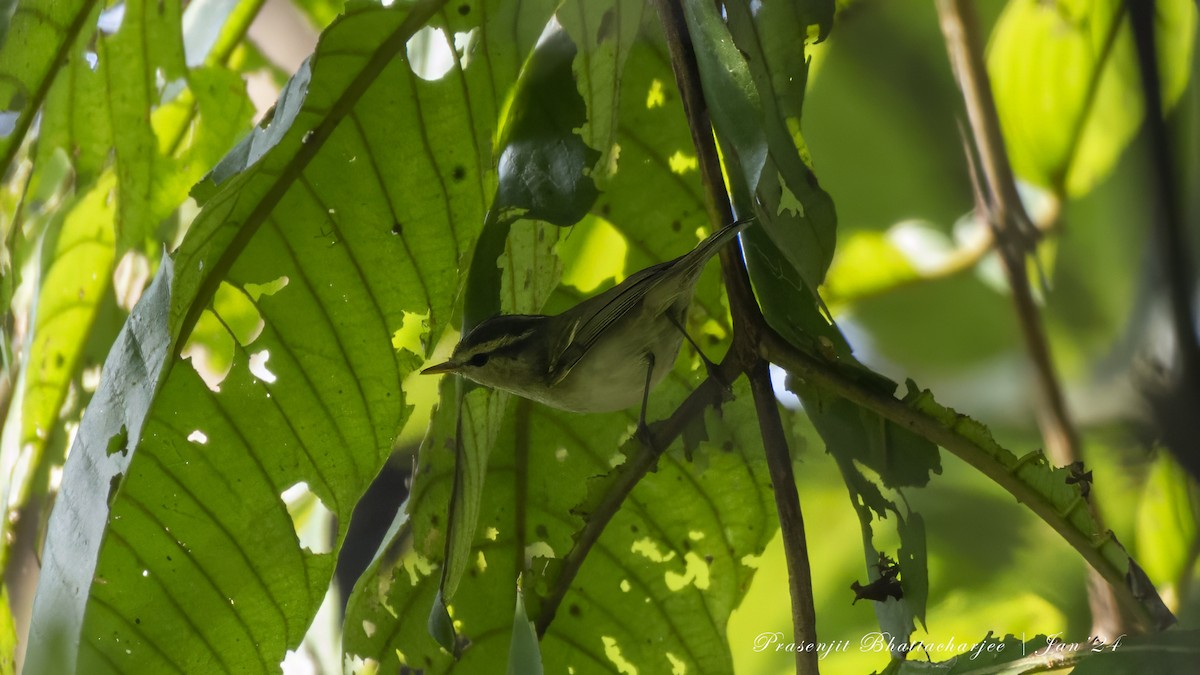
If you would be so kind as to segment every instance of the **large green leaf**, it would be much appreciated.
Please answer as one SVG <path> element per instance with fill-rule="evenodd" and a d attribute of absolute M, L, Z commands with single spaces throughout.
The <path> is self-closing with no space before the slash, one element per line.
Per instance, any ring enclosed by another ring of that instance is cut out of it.
<path fill-rule="evenodd" d="M 455 485 L 449 439 L 455 432 L 455 416 L 439 412 L 422 451 L 411 498 L 412 536 L 397 539 L 391 557 L 385 552 L 355 589 L 346 621 L 346 650 L 354 664 L 371 657 L 390 669 L 393 659 L 434 672 L 482 672 L 505 656 L 512 616 L 495 608 L 512 606 L 516 575 L 522 571 L 531 615 L 540 616 L 543 598 L 561 582 L 556 565 L 586 521 L 574 509 L 603 496 L 607 481 L 590 480 L 641 448 L 635 440 L 626 443 L 636 412 L 578 416 L 510 399 L 487 464 L 483 493 L 472 551 L 451 606 L 455 626 L 470 645 L 456 664 L 428 635 L 420 618 L 436 594 L 445 525 L 444 505 Z M 721 672 L 730 666 L 723 624 L 743 593 L 749 577 L 740 556 L 761 552 L 773 524 L 746 394 L 710 429 L 716 441 L 699 455 L 708 468 L 684 464 L 669 455 L 661 469 L 639 486 L 583 564 L 542 644 L 547 671 L 610 672 L 614 663 L 627 661 L 650 673 L 671 669 L 673 657 L 694 672 Z M 568 267 L 594 264 L 593 256 L 614 257 L 613 249 L 591 245 L 596 232 L 614 230 L 625 235 L 626 257 L 603 262 L 626 271 L 676 256 L 697 242 L 695 229 L 704 221 L 696 172 L 670 160 L 690 150 L 690 138 L 661 44 L 652 38 L 635 43 L 620 78 L 619 157 L 594 210 L 596 215 L 558 245 Z M 702 278 L 690 323 L 715 358 L 728 338 L 728 318 L 714 274 Z M 652 395 L 650 417 L 663 414 L 681 399 L 702 371 L 698 359 L 688 358 L 677 364 L 676 376 Z M 481 433 L 486 391 L 467 393 L 460 435 L 468 439 Z M 504 262 L 502 301 L 541 304 L 541 298 L 509 295 L 508 280 L 518 274 L 543 279 L 538 267 Z M 545 311 L 558 312 L 582 299 L 579 291 L 561 286 L 545 303 Z M 714 555 L 707 589 L 692 587 L 687 570 L 699 575 L 705 552 Z M 514 254 L 530 246 L 531 229 L 516 228 L 510 238 Z M 454 389 L 443 384 L 442 407 L 453 407 Z M 613 97 L 598 91 L 590 105 L 614 105 Z M 708 534 L 714 507 L 724 525 Z M 663 603 L 663 610 L 646 614 L 647 601 Z M 662 642 L 643 643 L 646 635 L 666 635 Z M 738 534 L 725 543 L 723 529 Z M 736 503 L 752 493 L 751 503 Z"/>
<path fill-rule="evenodd" d="M 782 40 L 782 34 L 807 35 L 807 13 L 762 9 L 756 15 L 748 2 L 730 2 L 728 27 L 711 3 L 687 1 L 684 5 L 689 29 L 696 43 L 702 81 L 716 130 L 738 155 L 739 176 L 755 198 L 753 212 L 760 216 L 761 226 L 810 290 L 818 288 L 832 259 L 836 235 L 836 220 L 833 203 L 802 156 L 803 143 L 799 133 L 800 102 L 806 77 L 805 39 Z"/>
<path fill-rule="evenodd" d="M 658 470 L 639 484 L 592 551 L 540 646 L 547 672 L 608 673 L 626 661 L 642 672 L 666 672 L 682 663 L 691 672 L 730 672 L 730 655 L 723 627 L 753 574 L 742 558 L 760 553 L 774 531 L 771 498 L 748 393 L 740 386 L 738 399 L 710 429 L 719 442 L 701 447 L 705 466 L 685 462 L 673 454 L 663 458 Z M 506 418 L 492 451 L 472 560 L 452 607 L 456 627 L 471 643 L 456 662 L 427 635 L 420 617 L 437 590 L 439 549 L 414 532 L 409 550 L 381 560 L 359 583 L 346 622 L 346 648 L 350 660 L 374 658 L 385 671 L 402 664 L 430 672 L 486 672 L 504 659 L 512 630 L 511 615 L 496 610 L 512 603 L 515 575 L 525 569 L 524 588 L 543 592 L 555 581 L 553 561 L 566 553 L 584 519 L 572 512 L 595 477 L 640 448 L 635 440 L 621 445 L 634 418 L 632 412 L 581 416 L 520 402 Z M 422 467 L 427 489 L 411 499 L 445 502 L 453 474 L 448 461 Z M 656 390 L 656 397 L 674 400 L 686 393 L 678 379 Z"/>
<path fill-rule="evenodd" d="M 7 509 L 21 509 L 29 495 L 47 490 L 51 466 L 61 465 L 67 442 L 64 424 L 75 422 L 89 395 L 79 381 L 89 343 L 110 344 L 120 325 L 103 317 L 117 314 L 113 277 L 119 247 L 115 238 L 123 217 L 156 225 L 186 200 L 188 187 L 248 128 L 251 110 L 238 77 L 218 66 L 232 48 L 213 50 L 210 45 L 195 54 L 200 65 L 186 72 L 187 88 L 176 89 L 172 99 L 160 105 L 157 96 L 138 101 L 139 116 L 151 124 L 138 123 L 153 143 L 153 198 L 121 197 L 128 169 L 141 161 L 120 161 L 96 174 L 97 167 L 88 165 L 88 153 L 105 144 L 112 121 L 106 111 L 99 122 L 84 119 L 88 91 L 95 91 L 101 104 L 99 113 L 108 110 L 108 100 L 121 98 L 120 88 L 108 87 L 105 76 L 109 69 L 119 70 L 123 61 L 77 72 L 73 58 L 67 66 L 73 76 L 56 79 L 39 128 L 37 168 L 40 173 L 56 153 L 64 153 L 74 161 L 74 194 L 41 241 L 42 259 L 32 330 L 24 372 L 20 445 L 22 460 L 30 466 L 30 479 L 13 484 L 5 502 Z M 257 6 L 234 14 L 214 17 L 213 36 L 234 44 L 244 34 Z M 106 130 L 101 140 L 82 141 L 71 131 L 75 126 Z M 136 31 L 141 19 L 131 16 L 129 32 Z M 146 43 L 155 38 L 137 33 Z M 141 292 L 140 285 L 126 292 Z"/>
<path fill-rule="evenodd" d="M 844 366 L 846 376 L 869 382 L 890 394 L 895 385 L 859 365 L 840 331 L 822 315 L 816 290 L 830 261 L 821 250 L 824 245 L 831 256 L 835 217 L 827 194 L 821 191 L 800 153 L 799 119 L 806 68 L 803 40 L 784 40 L 780 34 L 805 32 L 804 12 L 753 10 L 748 3 L 732 3 L 728 9 L 731 37 L 707 4 L 688 5 L 689 27 L 701 34 L 701 52 L 708 53 L 708 70 L 732 76 L 705 80 L 706 99 L 713 110 L 714 124 L 731 146 L 726 152 L 734 201 L 742 212 L 755 212 L 763 224 L 745 235 L 748 265 L 767 321 L 797 346 Z M 798 380 L 791 383 L 829 450 L 837 459 L 860 521 L 867 572 L 878 579 L 880 552 L 873 543 L 875 523 L 893 512 L 902 541 L 904 598 L 875 604 L 881 626 L 891 634 L 905 636 L 912 632 L 915 618 L 924 619 L 928 586 L 922 520 L 915 514 L 902 514 L 856 466 L 856 462 L 876 471 L 885 487 L 923 486 L 941 468 L 935 445 L 859 406 L 824 393 Z M 784 208 L 780 181 L 795 188 L 792 207 Z M 759 146 L 770 149 L 760 176 L 757 172 Z M 796 232 L 816 234 L 808 240 L 796 239 Z M 740 112 L 730 100 L 743 100 Z"/>
<path fill-rule="evenodd" d="M 997 106 L 1013 168 L 1025 180 L 1076 196 L 1086 192 L 1107 174 L 1140 127 L 1144 109 L 1134 47 L 1124 0 L 1011 0 L 997 24 L 988 54 L 988 65 L 996 95 Z M 1156 3 L 1158 56 L 1163 88 L 1164 108 L 1169 110 L 1185 91 L 1191 71 L 1197 16 L 1196 4 L 1187 0 L 1163 0 Z"/>
<path fill-rule="evenodd" d="M 13 13 L 6 38 L 0 50 L 0 115 L 4 116 L 5 133 L 0 134 L 0 173 L 6 173 L 58 74 L 58 66 L 77 45 L 82 36 L 90 34 L 99 5 L 95 0 L 72 0 L 65 2 L 46 0 L 38 2 L 20 3 Z M 77 60 L 82 54 L 75 54 Z"/>
<path fill-rule="evenodd" d="M 152 0 L 128 0 L 124 5 L 124 17 L 116 34 L 99 40 L 97 54 L 106 84 L 107 109 L 112 127 L 112 147 L 118 180 L 118 205 L 117 232 L 124 245 L 141 244 L 155 229 L 159 221 L 178 205 L 172 190 L 163 190 L 161 183 L 169 181 L 174 173 L 159 147 L 160 143 L 148 121 L 152 111 L 163 96 L 157 77 L 168 83 L 185 77 L 185 62 L 181 29 L 182 12 L 179 3 L 158 4 Z"/>
<path fill-rule="evenodd" d="M 297 645 L 325 592 L 334 555 L 300 549 L 280 494 L 303 482 L 342 523 L 383 460 L 407 412 L 400 380 L 420 362 L 393 349 L 392 337 L 410 315 L 427 315 L 434 338 L 443 330 L 460 282 L 459 269 L 480 226 L 494 177 L 491 141 L 504 96 L 543 25 L 516 21 L 516 3 L 472 3 L 444 13 L 439 2 L 384 7 L 356 4 L 327 31 L 315 56 L 290 85 L 266 128 L 233 154 L 200 192 L 205 208 L 122 332 L 65 469 L 62 495 L 51 520 L 42 579 L 35 608 L 29 664 L 32 673 L 75 664 L 86 671 L 217 668 L 241 671 L 273 670 L 287 648 Z M 474 50 L 439 81 L 422 80 L 403 58 L 411 36 L 430 20 L 449 37 L 474 30 Z M 223 322 L 235 342 L 231 369 L 220 382 L 206 381 L 178 354 L 194 325 L 204 316 Z"/>

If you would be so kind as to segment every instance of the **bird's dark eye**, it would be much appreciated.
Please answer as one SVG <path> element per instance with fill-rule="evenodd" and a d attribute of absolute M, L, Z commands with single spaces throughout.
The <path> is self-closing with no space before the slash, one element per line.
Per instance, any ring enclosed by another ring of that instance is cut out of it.
<path fill-rule="evenodd" d="M 482 367 L 487 363 L 489 356 L 487 353 L 478 353 L 470 358 L 468 361 L 468 365 L 475 367 Z"/>

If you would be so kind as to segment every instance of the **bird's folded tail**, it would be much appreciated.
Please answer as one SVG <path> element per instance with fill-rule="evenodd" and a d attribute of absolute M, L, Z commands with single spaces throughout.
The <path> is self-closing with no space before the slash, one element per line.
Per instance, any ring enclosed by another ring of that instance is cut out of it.
<path fill-rule="evenodd" d="M 692 250 L 678 259 L 676 264 L 686 266 L 691 273 L 698 274 L 712 256 L 716 254 L 738 234 L 755 221 L 754 217 L 739 220 L 724 226 L 710 235 Z"/>

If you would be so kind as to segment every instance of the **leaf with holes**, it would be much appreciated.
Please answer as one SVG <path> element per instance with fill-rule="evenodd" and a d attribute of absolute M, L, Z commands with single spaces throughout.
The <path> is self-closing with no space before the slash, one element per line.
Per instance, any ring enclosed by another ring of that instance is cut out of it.
<path fill-rule="evenodd" d="M 209 181 L 203 211 L 124 327 L 65 468 L 62 494 L 51 519 L 26 668 L 38 673 L 63 665 L 87 672 L 221 669 L 239 672 L 274 671 L 288 649 L 297 646 L 324 595 L 345 528 L 339 528 L 329 553 L 301 548 L 282 495 L 301 482 L 344 525 L 354 504 L 389 452 L 393 436 L 408 414 L 402 382 L 416 362 L 391 346 L 407 315 L 428 313 L 433 342 L 444 327 L 461 282 L 458 269 L 477 233 L 495 178 L 491 144 L 503 98 L 546 22 L 527 1 L 517 22 L 515 1 L 466 4 L 468 12 L 446 12 L 438 1 L 388 8 L 359 2 L 325 32 L 306 72 L 291 86 L 295 114 L 266 122 L 267 140 L 228 163 L 219 183 Z M 200 372 L 181 355 L 194 328 L 203 321 L 227 333 L 228 372 Z M 419 29 L 444 41 L 455 57 L 446 73 L 415 72 L 405 48 Z M 125 450 L 107 454 L 109 440 L 124 427 L 129 438 Z M 454 36 L 473 49 L 454 52 Z"/>
<path fill-rule="evenodd" d="M 753 572 L 742 559 L 760 554 L 776 530 L 772 499 L 750 396 L 743 382 L 713 433 L 722 443 L 701 445 L 707 465 L 686 462 L 674 452 L 662 458 L 658 470 L 641 481 L 598 541 L 540 644 L 546 672 L 611 673 L 619 663 L 630 663 L 641 672 L 669 672 L 672 667 L 707 673 L 732 672 L 730 648 L 723 630 Z M 374 656 L 385 671 L 403 664 L 429 672 L 484 672 L 505 659 L 513 630 L 510 616 L 496 610 L 513 602 L 513 581 L 521 571 L 532 618 L 538 618 L 537 602 L 559 581 L 546 563 L 567 553 L 584 518 L 570 513 L 595 478 L 636 449 L 636 440 L 623 447 L 634 412 L 579 416 L 520 401 L 505 419 L 492 450 L 471 561 L 453 604 L 455 625 L 469 645 L 457 662 L 435 644 L 416 617 L 437 592 L 436 555 L 420 533 L 394 538 L 356 588 L 346 625 L 346 655 L 351 662 Z M 424 491 L 412 493 L 410 504 L 444 502 L 451 488 L 452 466 L 445 461 L 417 468 L 426 475 Z M 656 396 L 675 401 L 686 394 L 691 364 L 681 365 L 672 379 L 656 390 Z"/>
<path fill-rule="evenodd" d="M 4 43 L 0 49 L 0 174 L 7 172 L 59 72 L 57 65 L 64 55 L 70 52 L 79 40 L 86 39 L 100 5 L 96 0 L 43 1 L 23 3 L 13 12 Z M 73 58 L 80 59 L 83 55 L 78 53 Z"/>

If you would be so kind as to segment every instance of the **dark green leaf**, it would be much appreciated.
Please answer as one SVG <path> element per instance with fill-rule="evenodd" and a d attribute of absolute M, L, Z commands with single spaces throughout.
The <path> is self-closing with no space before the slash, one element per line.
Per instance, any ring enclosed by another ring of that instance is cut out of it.
<path fill-rule="evenodd" d="M 440 334 L 460 283 L 458 268 L 478 230 L 494 181 L 489 143 L 502 101 L 492 93 L 507 91 L 541 28 L 514 22 L 513 6 L 499 2 L 487 14 L 499 27 L 476 45 L 475 58 L 491 58 L 494 67 L 454 70 L 436 83 L 420 79 L 401 56 L 410 37 L 441 7 L 437 2 L 390 8 L 357 4 L 323 36 L 299 110 L 266 151 L 211 192 L 172 264 L 166 264 L 122 334 L 65 470 L 63 494 L 51 519 L 33 634 L 64 631 L 67 657 L 89 672 L 115 661 L 144 672 L 220 666 L 239 673 L 276 669 L 286 650 L 297 646 L 325 593 L 335 554 L 301 550 L 280 494 L 302 482 L 342 522 L 390 450 L 393 436 L 409 412 L 401 386 L 413 360 L 398 358 L 391 339 L 411 314 L 428 315 L 434 335 Z M 235 342 L 231 369 L 220 383 L 203 381 L 191 364 L 176 355 L 201 316 L 228 319 L 208 307 L 221 286 L 245 297 L 262 320 L 262 330 L 249 346 Z M 133 451 L 107 457 L 107 440 L 125 425 Z M 50 664 L 47 642 L 32 641 L 30 672 Z M 470 31 L 478 22 L 451 15 L 446 30 Z M 427 186 L 429 198 L 407 200 L 401 196 L 414 185 Z M 250 288 L 279 288 L 250 301 Z M 107 500 L 115 477 L 121 482 L 110 509 Z"/>
<path fill-rule="evenodd" d="M 577 51 L 567 32 L 556 26 L 548 29 L 523 69 L 501 138 L 499 162 L 499 185 L 493 209 L 501 214 L 514 210 L 527 218 L 541 220 L 562 226 L 573 225 L 588 211 L 598 194 L 594 183 L 588 174 L 600 154 L 586 145 L 575 130 L 583 125 L 586 115 L 584 100 L 577 95 L 572 66 Z"/>

